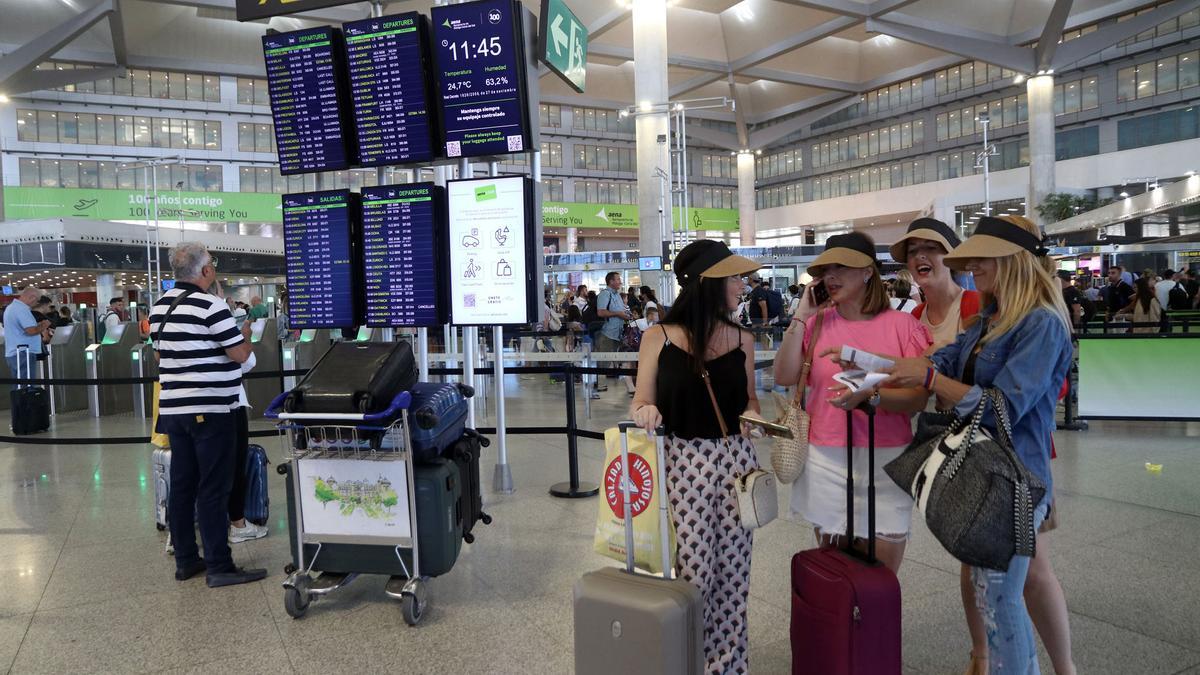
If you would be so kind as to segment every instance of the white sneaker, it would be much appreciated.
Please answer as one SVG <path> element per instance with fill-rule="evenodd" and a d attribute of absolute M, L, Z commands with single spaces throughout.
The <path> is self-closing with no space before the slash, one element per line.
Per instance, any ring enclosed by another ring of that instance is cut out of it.
<path fill-rule="evenodd" d="M 245 527 L 241 528 L 231 526 L 229 534 L 229 543 L 234 544 L 261 538 L 267 536 L 268 532 L 267 528 L 263 526 L 259 526 L 247 521 Z"/>

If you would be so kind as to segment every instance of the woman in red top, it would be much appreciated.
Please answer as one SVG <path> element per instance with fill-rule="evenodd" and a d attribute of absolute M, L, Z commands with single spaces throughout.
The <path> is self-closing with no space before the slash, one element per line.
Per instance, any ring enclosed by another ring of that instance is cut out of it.
<path fill-rule="evenodd" d="M 921 218 L 910 224 L 905 236 L 890 247 L 893 259 L 906 265 L 919 284 L 926 301 L 913 310 L 913 315 L 930 328 L 934 338 L 930 353 L 953 341 L 980 311 L 980 295 L 975 291 L 962 289 L 954 280 L 951 272 L 942 259 L 962 242 L 948 225 L 932 218 Z M 1051 515 L 1040 529 L 1036 544 L 1037 555 L 1032 559 L 1024 590 L 1027 608 L 1058 675 L 1074 675 L 1068 613 L 1064 593 L 1052 568 L 1044 534 L 1054 527 L 1053 505 Z M 969 566 L 963 565 L 960 576 L 960 591 L 972 643 L 971 661 L 965 675 L 986 675 L 989 669 L 987 634 L 976 604 Z"/>

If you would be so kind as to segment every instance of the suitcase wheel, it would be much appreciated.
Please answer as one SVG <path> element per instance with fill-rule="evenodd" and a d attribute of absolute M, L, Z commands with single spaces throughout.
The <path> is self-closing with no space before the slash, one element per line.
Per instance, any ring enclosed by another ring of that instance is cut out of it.
<path fill-rule="evenodd" d="M 290 575 L 294 573 L 297 569 L 296 565 L 292 563 L 287 563 L 284 568 L 284 573 Z"/>
<path fill-rule="evenodd" d="M 284 400 L 283 407 L 285 413 L 294 413 L 298 412 L 298 405 L 300 396 L 299 392 L 291 392 Z"/>
<path fill-rule="evenodd" d="M 480 520 L 486 525 L 492 524 L 493 520 L 491 516 L 485 513 L 480 513 Z"/>
<path fill-rule="evenodd" d="M 164 524 L 160 523 L 156 523 L 156 529 L 161 532 L 166 530 L 166 526 Z"/>
<path fill-rule="evenodd" d="M 474 535 L 469 533 L 463 535 L 463 539 L 465 543 L 469 544 L 473 544 L 475 540 Z"/>
<path fill-rule="evenodd" d="M 363 393 L 359 395 L 357 403 L 358 412 L 362 414 L 366 414 L 370 413 L 372 408 L 373 398 L 370 393 Z"/>
<path fill-rule="evenodd" d="M 281 475 L 287 475 L 289 471 L 289 463 L 282 463 L 278 465 L 277 464 L 276 469 L 277 473 Z"/>
<path fill-rule="evenodd" d="M 299 619 L 304 616 L 311 601 L 312 597 L 307 591 L 295 588 L 285 588 L 284 604 L 286 613 L 294 619 Z"/>
<path fill-rule="evenodd" d="M 457 387 L 464 398 L 471 398 L 474 396 L 475 390 L 473 386 L 467 384 L 461 383 L 457 383 Z"/>

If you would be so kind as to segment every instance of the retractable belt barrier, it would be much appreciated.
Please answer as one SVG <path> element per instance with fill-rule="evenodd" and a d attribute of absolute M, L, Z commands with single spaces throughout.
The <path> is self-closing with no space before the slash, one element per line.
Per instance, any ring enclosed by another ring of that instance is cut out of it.
<path fill-rule="evenodd" d="M 594 496 L 600 491 L 597 485 L 579 481 L 578 439 L 604 440 L 604 432 L 579 428 L 576 411 L 575 375 L 591 375 L 636 376 L 637 367 L 581 365 L 587 363 L 636 364 L 636 354 L 629 352 L 598 353 L 594 352 L 550 353 L 541 352 L 500 354 L 504 360 L 547 364 L 504 367 L 502 373 L 515 375 L 536 374 L 559 374 L 563 376 L 566 411 L 566 426 L 505 426 L 505 433 L 528 435 L 565 435 L 568 441 L 569 480 L 550 487 L 550 495 L 563 498 L 580 498 Z M 142 444 L 150 443 L 150 436 L 93 438 L 65 437 L 0 436 L 0 443 L 47 445 Z M 78 386 L 153 383 L 158 377 L 136 377 L 132 378 L 80 378 L 34 379 L 0 378 L 0 384 Z M 308 369 L 253 372 L 242 375 L 245 379 L 274 378 L 305 375 Z M 463 363 L 462 353 L 429 354 L 430 361 Z M 761 358 L 754 363 L 756 371 L 772 366 L 776 352 L 756 352 Z M 464 375 L 464 367 L 429 368 L 430 375 Z M 275 429 L 250 431 L 250 438 L 272 437 L 284 433 Z M 473 370 L 476 375 L 493 375 L 496 369 L 492 367 L 478 367 Z M 480 427 L 476 430 L 484 434 L 497 434 L 496 427 Z M 494 362 L 496 354 L 492 352 L 482 355 L 488 360 Z M 539 336 L 563 334 L 538 332 Z"/>

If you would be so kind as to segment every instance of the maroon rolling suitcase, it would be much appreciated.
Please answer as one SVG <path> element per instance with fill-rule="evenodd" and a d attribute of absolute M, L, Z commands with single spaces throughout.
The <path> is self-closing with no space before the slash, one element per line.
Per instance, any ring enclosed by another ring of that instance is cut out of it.
<path fill-rule="evenodd" d="M 901 594 L 897 576 L 875 557 L 874 407 L 863 404 L 869 427 L 868 552 L 864 555 L 851 549 L 821 548 L 799 552 L 792 558 L 792 612 L 791 621 L 792 673 L 809 675 L 899 675 L 901 671 Z M 853 411 L 847 411 L 847 517 L 847 542 L 854 541 L 853 442 Z"/>

